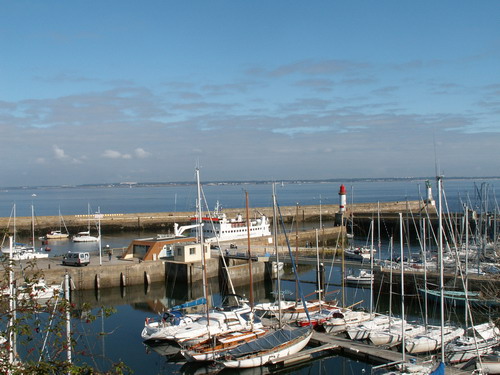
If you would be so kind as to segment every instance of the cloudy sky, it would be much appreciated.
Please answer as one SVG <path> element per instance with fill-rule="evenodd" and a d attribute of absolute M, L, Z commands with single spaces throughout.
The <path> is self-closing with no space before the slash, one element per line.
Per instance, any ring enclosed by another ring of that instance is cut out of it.
<path fill-rule="evenodd" d="M 192 181 L 196 164 L 201 166 L 204 180 L 297 179 L 433 176 L 437 159 L 440 172 L 448 176 L 500 176 L 500 2 L 496 0 L 351 1 L 229 0 L 170 1 L 166 0 L 133 1 L 125 0 L 88 1 L 0 1 L 0 74 L 1 186 L 78 184 L 129 181 Z"/>

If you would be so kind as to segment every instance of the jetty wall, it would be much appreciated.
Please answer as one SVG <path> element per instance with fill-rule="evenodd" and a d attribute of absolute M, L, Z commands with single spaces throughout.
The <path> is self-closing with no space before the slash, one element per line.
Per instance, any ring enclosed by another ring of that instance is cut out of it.
<path fill-rule="evenodd" d="M 158 212 L 156 213 L 103 213 L 101 220 L 102 230 L 106 233 L 129 231 L 159 231 L 163 233 L 169 232 L 173 233 L 173 224 L 178 223 L 182 225 L 189 223 L 191 218 L 195 216 L 194 212 Z M 392 217 L 399 212 L 407 213 L 414 212 L 422 212 L 424 205 L 422 201 L 403 201 L 402 202 L 368 203 L 349 205 L 343 217 L 356 217 L 376 216 L 378 211 L 382 217 Z M 319 223 L 320 217 L 324 221 L 338 221 L 339 205 L 309 205 L 305 206 L 285 206 L 280 208 L 284 223 Z M 35 236 L 41 236 L 54 229 L 60 229 L 60 216 L 35 216 Z M 63 219 L 70 233 L 87 230 L 89 215 L 64 215 Z M 26 236 L 31 235 L 32 217 L 16 217 L 16 230 L 18 234 Z M 257 207 L 251 209 L 251 215 L 264 214 L 273 222 L 273 207 Z M 13 219 L 8 217 L 0 217 L 0 228 L 4 228 L 4 232 L 13 233 Z M 244 208 L 224 209 L 228 217 L 234 217 L 245 212 Z M 94 216 L 90 215 L 93 226 L 95 221 Z M 430 205 L 430 211 L 434 210 Z"/>

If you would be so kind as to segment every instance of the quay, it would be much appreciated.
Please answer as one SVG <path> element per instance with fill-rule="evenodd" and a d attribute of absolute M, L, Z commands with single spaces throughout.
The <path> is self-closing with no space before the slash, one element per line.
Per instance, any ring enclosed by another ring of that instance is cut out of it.
<path fill-rule="evenodd" d="M 195 216 L 194 212 L 158 212 L 154 213 L 102 213 L 100 221 L 103 232 L 108 233 L 130 231 L 152 231 L 173 232 L 173 224 L 185 225 L 189 223 L 191 218 Z M 423 201 L 397 201 L 399 202 L 367 203 L 348 205 L 344 217 L 346 218 L 351 216 L 362 221 L 380 215 L 382 220 L 390 221 L 397 217 L 397 213 L 412 214 L 422 213 L 428 207 L 430 212 L 435 212 L 433 206 L 427 206 Z M 280 209 L 285 223 L 319 223 L 320 219 L 325 222 L 339 222 L 339 204 L 324 205 L 286 206 Z M 35 216 L 35 237 L 41 236 L 54 229 L 60 229 L 60 216 Z M 70 233 L 75 233 L 87 229 L 89 219 L 94 220 L 94 215 L 63 215 L 62 217 Z M 32 227 L 32 217 L 16 217 L 16 230 L 19 235 L 26 236 L 31 235 Z M 273 207 L 253 207 L 251 213 L 257 212 L 265 215 L 273 221 Z M 0 217 L 0 228 L 6 228 L 7 231 L 12 230 L 13 222 L 12 218 L 6 217 Z M 229 218 L 245 212 L 245 208 L 232 208 L 223 210 Z"/>
<path fill-rule="evenodd" d="M 330 345 L 332 349 L 343 355 L 362 360 L 365 362 L 382 364 L 397 363 L 401 362 L 402 358 L 402 354 L 389 348 L 385 348 L 367 344 L 359 341 L 346 339 L 341 337 L 315 331 L 310 343 L 318 345 L 319 349 L 323 346 Z M 446 374 L 461 375 L 471 374 L 470 373 L 451 366 L 446 367 Z M 431 360 L 422 357 L 418 357 L 406 354 L 406 358 L 408 361 L 413 360 L 417 364 L 422 364 L 425 362 Z M 296 354 L 300 356 L 300 352 Z"/>

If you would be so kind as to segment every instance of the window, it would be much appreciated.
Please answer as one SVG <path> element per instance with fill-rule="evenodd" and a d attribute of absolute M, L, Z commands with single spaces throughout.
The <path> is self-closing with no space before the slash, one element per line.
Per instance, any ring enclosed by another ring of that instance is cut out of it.
<path fill-rule="evenodd" d="M 189 251 L 190 255 L 195 255 L 196 253 L 196 248 L 190 248 Z"/>

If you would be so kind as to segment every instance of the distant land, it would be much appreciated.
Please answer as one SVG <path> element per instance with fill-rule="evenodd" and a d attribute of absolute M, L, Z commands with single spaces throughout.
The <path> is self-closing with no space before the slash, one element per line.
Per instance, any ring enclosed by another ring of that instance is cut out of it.
<path fill-rule="evenodd" d="M 293 184 L 326 183 L 330 183 L 335 182 L 339 183 L 360 182 L 379 182 L 406 181 L 410 182 L 415 181 L 435 180 L 435 177 L 397 177 L 389 178 L 342 178 L 297 180 L 279 180 L 275 181 L 267 180 L 251 180 L 247 181 L 243 180 L 239 181 L 203 181 L 203 185 L 207 186 L 214 185 L 238 185 L 261 184 L 270 184 L 274 183 Z M 89 184 L 75 185 L 33 186 L 22 186 L 6 187 L 2 188 L 3 191 L 8 190 L 38 189 L 42 190 L 68 188 L 66 189 L 79 188 L 124 188 L 135 187 L 133 188 L 150 187 L 179 186 L 191 186 L 197 183 L 193 181 L 180 181 L 176 182 L 121 182 L 111 183 Z M 500 176 L 478 177 L 445 177 L 445 180 L 499 180 Z"/>

